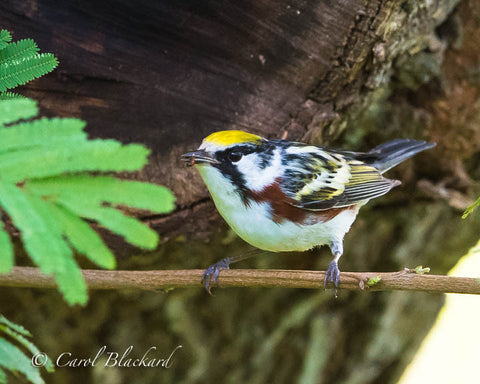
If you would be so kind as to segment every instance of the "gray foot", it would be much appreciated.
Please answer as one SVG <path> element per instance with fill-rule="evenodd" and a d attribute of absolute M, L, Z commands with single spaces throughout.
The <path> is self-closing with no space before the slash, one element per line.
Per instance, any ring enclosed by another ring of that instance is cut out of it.
<path fill-rule="evenodd" d="M 334 284 L 335 288 L 338 287 L 339 279 L 340 275 L 340 271 L 338 267 L 338 263 L 337 260 L 332 260 L 329 264 L 328 268 L 325 275 L 324 284 L 325 289 L 326 287 L 328 282 L 332 282 Z"/>
<path fill-rule="evenodd" d="M 201 283 L 204 284 L 205 288 L 210 295 L 212 295 L 211 290 L 211 284 L 217 284 L 218 278 L 220 271 L 228 269 L 231 262 L 231 258 L 225 258 L 207 268 L 204 273 L 202 277 Z"/>

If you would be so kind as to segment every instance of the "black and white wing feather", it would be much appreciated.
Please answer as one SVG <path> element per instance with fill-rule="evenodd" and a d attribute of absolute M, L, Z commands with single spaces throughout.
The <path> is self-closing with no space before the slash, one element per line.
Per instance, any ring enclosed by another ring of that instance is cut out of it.
<path fill-rule="evenodd" d="M 296 201 L 292 205 L 310 210 L 326 210 L 332 208 L 347 207 L 385 194 L 395 186 L 401 183 L 396 180 L 391 180 L 384 177 L 377 168 L 362 161 L 355 159 L 354 152 L 350 154 L 326 150 L 319 147 L 302 145 L 298 144 L 285 149 L 286 153 L 285 172 L 281 187 L 291 201 Z"/>

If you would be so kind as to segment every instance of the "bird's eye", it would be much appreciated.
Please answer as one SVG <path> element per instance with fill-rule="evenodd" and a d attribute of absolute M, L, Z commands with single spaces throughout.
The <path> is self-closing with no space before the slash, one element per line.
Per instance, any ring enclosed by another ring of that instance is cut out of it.
<path fill-rule="evenodd" d="M 239 152 L 233 151 L 228 153 L 228 159 L 232 162 L 236 162 L 240 161 L 243 156 L 243 154 Z"/>

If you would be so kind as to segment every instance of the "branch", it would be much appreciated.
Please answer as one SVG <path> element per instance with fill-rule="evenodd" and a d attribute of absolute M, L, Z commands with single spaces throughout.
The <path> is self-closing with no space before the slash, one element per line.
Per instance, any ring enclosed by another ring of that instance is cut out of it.
<path fill-rule="evenodd" d="M 480 294 L 480 280 L 476 278 L 455 277 L 449 276 L 417 274 L 410 270 L 406 270 L 398 272 L 378 273 L 368 272 L 357 273 L 349 272 L 342 272 L 340 278 L 339 289 L 358 290 L 368 289 L 373 291 L 396 290 L 403 290 L 450 293 Z M 201 278 L 204 270 L 194 270 L 123 271 L 83 270 L 83 275 L 87 284 L 90 289 L 142 289 L 147 290 L 194 287 L 201 287 Z M 282 270 L 260 270 L 236 269 L 221 271 L 218 281 L 218 287 L 274 287 L 322 289 L 325 275 L 324 271 Z M 0 274 L 0 286 L 32 288 L 56 288 L 56 284 L 51 276 L 43 274 L 37 268 L 27 267 L 14 267 L 9 274 Z M 380 281 L 370 286 L 367 279 L 381 277 Z"/>

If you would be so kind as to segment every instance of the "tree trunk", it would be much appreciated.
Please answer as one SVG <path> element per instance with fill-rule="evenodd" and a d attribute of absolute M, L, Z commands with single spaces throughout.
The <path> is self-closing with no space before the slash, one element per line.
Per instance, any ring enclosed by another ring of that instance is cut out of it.
<path fill-rule="evenodd" d="M 283 138 L 362 151 L 391 138 L 406 137 L 436 141 L 438 146 L 388 174 L 403 181 L 403 186 L 364 207 L 346 239 L 341 269 L 355 271 L 397 270 L 422 264 L 430 266 L 435 273 L 446 273 L 479 236 L 473 223 L 460 221 L 460 213 L 471 200 L 472 179 L 478 178 L 480 126 L 479 79 L 480 51 L 477 37 L 480 30 L 480 6 L 474 0 L 400 1 L 376 0 L 306 1 L 82 1 L 33 0 L 23 2 L 5 1 L 0 4 L 0 26 L 14 32 L 14 39 L 32 37 L 44 52 L 55 52 L 61 63 L 55 72 L 22 88 L 19 92 L 38 100 L 45 115 L 81 117 L 87 121 L 90 135 L 144 143 L 152 149 L 151 163 L 139 174 L 127 176 L 164 184 L 177 196 L 177 210 L 169 216 L 145 218 L 165 240 L 155 253 L 139 255 L 112 236 L 109 241 L 120 256 L 120 269 L 164 269 L 203 268 L 223 257 L 248 251 L 248 246 L 232 234 L 216 212 L 198 175 L 180 163 L 179 155 L 198 146 L 203 137 L 216 130 L 240 128 L 270 138 Z M 87 308 L 68 308 L 57 295 L 41 290 L 3 289 L 0 298 L 4 314 L 31 330 L 38 345 L 54 358 L 67 350 L 74 356 L 94 357 L 101 344 L 118 353 L 133 344 L 139 357 L 153 344 L 165 356 L 180 344 L 171 369 L 109 370 L 102 367 L 58 369 L 48 382 L 96 382 L 128 383 L 172 382 L 325 383 L 394 383 L 407 365 L 437 315 L 443 301 L 442 295 L 418 293 L 361 293 L 340 291 L 337 299 L 328 291 L 234 288 L 216 291 L 215 297 L 209 297 L 200 289 L 176 290 L 168 293 L 92 292 Z M 299 254 L 261 256 L 237 267 L 325 269 L 330 253 L 325 249 Z"/>

